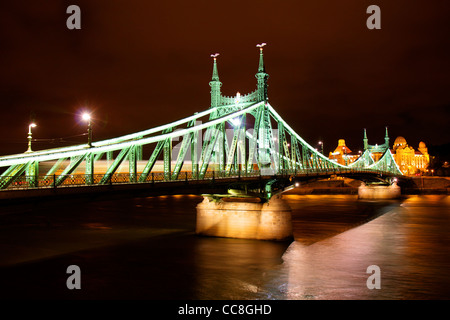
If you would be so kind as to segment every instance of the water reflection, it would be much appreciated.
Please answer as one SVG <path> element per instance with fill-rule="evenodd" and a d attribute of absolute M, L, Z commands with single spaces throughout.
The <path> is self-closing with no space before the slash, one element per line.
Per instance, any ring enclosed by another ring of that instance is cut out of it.
<path fill-rule="evenodd" d="M 327 196 L 289 195 L 284 197 L 291 206 L 295 241 L 291 243 L 251 240 L 201 237 L 194 235 L 196 207 L 202 197 L 178 196 L 156 197 L 111 201 L 42 204 L 11 208 L 10 215 L 5 209 L 0 216 L 0 283 L 3 297 L 13 298 L 122 299 L 450 299 L 450 278 L 447 273 L 450 268 L 450 198 L 446 196 L 412 196 L 400 201 L 360 201 L 354 196 Z M 73 293 L 65 288 L 65 268 L 71 264 L 79 264 L 83 273 L 83 290 Z M 371 264 L 381 267 L 381 290 L 369 290 L 366 285 L 367 269 Z M 65 209 L 63 215 L 60 209 L 63 204 Z"/>
<path fill-rule="evenodd" d="M 450 244 L 449 232 L 450 228 L 448 197 L 438 196 L 430 196 L 422 197 L 414 196 L 405 200 L 401 206 L 393 204 L 377 207 L 371 207 L 369 217 L 383 213 L 375 219 L 330 237 L 313 237 L 313 241 L 304 241 L 304 236 L 299 236 L 300 241 L 293 242 L 283 257 L 284 262 L 274 273 L 274 278 L 268 283 L 269 291 L 273 292 L 275 298 L 288 299 L 448 299 L 450 295 L 450 277 L 446 274 L 450 267 L 450 255 L 447 249 Z M 369 276 L 366 272 L 369 265 L 378 265 L 381 270 L 381 290 L 369 290 L 366 285 L 366 281 Z M 319 233 L 323 234 L 323 228 L 312 223 Z M 346 202 L 336 201 L 344 207 Z M 304 205 L 303 210 L 312 214 Z M 297 233 L 302 228 L 296 228 Z M 311 212 L 320 210 L 316 208 Z"/>

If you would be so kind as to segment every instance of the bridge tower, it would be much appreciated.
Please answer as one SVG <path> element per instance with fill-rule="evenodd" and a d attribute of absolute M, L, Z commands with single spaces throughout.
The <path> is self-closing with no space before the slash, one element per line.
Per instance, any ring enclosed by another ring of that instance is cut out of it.
<path fill-rule="evenodd" d="M 265 105 L 261 115 L 261 124 L 259 130 L 259 134 L 261 142 L 258 151 L 259 155 L 259 159 L 261 171 L 265 174 L 269 174 L 275 168 L 271 168 L 271 157 L 270 146 L 271 142 L 270 121 L 270 117 L 268 108 Z M 266 72 L 265 68 L 263 52 L 263 48 L 267 43 L 262 43 L 257 45 L 260 50 L 259 62 L 258 71 L 255 76 L 257 79 L 257 101 L 267 103 L 268 99 L 267 81 L 269 76 Z"/>
<path fill-rule="evenodd" d="M 386 125 L 385 130 L 385 147 L 386 145 L 388 150 L 389 148 L 389 137 L 388 132 L 388 128 Z"/>
<path fill-rule="evenodd" d="M 260 54 L 258 71 L 255 76 L 257 79 L 257 96 L 258 101 L 268 101 L 267 86 L 268 88 L 267 81 L 269 77 L 270 76 L 266 73 L 263 54 L 263 48 L 266 44 L 267 43 L 264 43 L 260 44 L 256 45 L 258 46 L 260 50 Z"/>
<path fill-rule="evenodd" d="M 389 141 L 388 128 L 386 125 L 385 130 L 385 132 L 384 143 L 379 145 L 377 144 L 373 145 L 369 145 L 367 136 L 366 129 L 364 129 L 364 136 L 363 140 L 364 146 L 364 151 L 369 150 L 370 153 L 382 153 L 389 149 Z"/>
<path fill-rule="evenodd" d="M 364 146 L 364 151 L 368 149 L 368 140 L 366 130 L 366 128 L 364 128 L 364 136 L 363 140 Z"/>
<path fill-rule="evenodd" d="M 217 59 L 218 53 L 210 55 L 214 58 L 213 67 L 212 79 L 209 83 L 209 84 L 211 88 L 211 108 L 218 107 L 221 103 L 221 88 L 222 84 L 219 79 L 219 77 L 217 65 Z"/>

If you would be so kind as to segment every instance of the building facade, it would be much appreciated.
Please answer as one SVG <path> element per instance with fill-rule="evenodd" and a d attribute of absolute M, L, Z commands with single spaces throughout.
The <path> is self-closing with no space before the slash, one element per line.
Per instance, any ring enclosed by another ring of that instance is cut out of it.
<path fill-rule="evenodd" d="M 400 136 L 395 139 L 392 149 L 390 149 L 389 142 L 387 127 L 384 144 L 369 145 L 365 128 L 363 141 L 364 145 L 364 151 L 369 150 L 371 156 L 375 162 L 379 160 L 387 149 L 392 153 L 393 157 L 399 168 L 404 175 L 409 175 L 422 174 L 427 172 L 430 161 L 430 157 L 425 142 L 420 142 L 417 150 L 416 150 L 406 142 L 404 137 Z M 339 139 L 338 145 L 334 151 L 329 153 L 329 159 L 343 165 L 348 165 L 357 160 L 360 155 L 361 157 L 361 150 L 357 153 L 352 152 L 346 145 L 344 139 Z"/>
<path fill-rule="evenodd" d="M 338 145 L 334 151 L 329 153 L 329 159 L 343 165 L 347 165 L 355 161 L 360 155 L 360 153 L 355 154 L 352 150 L 347 147 L 344 139 L 339 139 L 338 141 Z"/>
<path fill-rule="evenodd" d="M 400 136 L 395 139 L 392 151 L 394 158 L 396 162 L 403 174 L 407 175 L 411 175 L 418 174 L 426 172 L 428 166 L 430 162 L 430 156 L 428 153 L 428 149 L 424 142 L 420 142 L 419 146 L 417 151 L 413 147 L 409 146 L 405 138 Z"/>

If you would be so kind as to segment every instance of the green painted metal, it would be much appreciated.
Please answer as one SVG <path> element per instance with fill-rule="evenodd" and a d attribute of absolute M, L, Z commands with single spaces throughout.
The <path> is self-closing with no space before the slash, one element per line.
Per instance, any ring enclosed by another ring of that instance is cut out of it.
<path fill-rule="evenodd" d="M 363 137 L 364 150 L 367 150 L 368 148 L 368 141 L 366 129 L 364 127 L 364 139 Z"/>
<path fill-rule="evenodd" d="M 297 144 L 296 139 L 295 137 L 291 137 L 291 151 L 292 149 L 291 156 L 291 169 L 292 169 L 296 170 L 297 166 L 296 158 L 296 154 Z"/>
<path fill-rule="evenodd" d="M 46 174 L 44 178 L 44 180 L 49 178 L 51 176 L 57 171 L 64 161 L 68 159 L 69 158 L 62 158 L 58 159 L 55 163 L 49 170 Z"/>
<path fill-rule="evenodd" d="M 299 170 L 303 169 L 303 167 L 301 155 L 299 148 L 297 139 L 294 136 L 294 140 L 293 145 L 294 150 L 293 154 L 297 155 L 295 160 L 297 164 L 296 168 Z"/>
<path fill-rule="evenodd" d="M 136 145 L 131 147 L 128 155 L 129 165 L 129 181 L 132 182 L 136 182 L 137 180 L 137 170 L 138 150 L 141 147 Z"/>
<path fill-rule="evenodd" d="M 257 145 L 258 133 L 262 115 L 264 111 L 264 109 L 260 107 L 258 111 L 257 115 L 255 119 L 254 127 L 253 131 L 253 135 L 250 141 L 248 158 L 247 165 L 247 171 L 248 173 L 253 171 L 253 158 L 255 155 L 255 153 Z"/>
<path fill-rule="evenodd" d="M 90 185 L 94 183 L 93 177 L 94 173 L 94 167 L 95 155 L 92 153 L 90 153 L 86 155 L 85 164 L 85 170 L 86 184 Z"/>
<path fill-rule="evenodd" d="M 280 123 L 282 122 L 278 123 L 278 135 L 277 139 L 278 145 L 277 167 L 279 172 L 281 172 L 284 168 L 285 164 L 284 163 L 284 144 L 285 136 L 284 127 L 282 123 Z"/>
<path fill-rule="evenodd" d="M 174 170 L 172 174 L 172 180 L 176 180 L 178 178 L 179 174 L 184 162 L 186 154 L 191 144 L 192 139 L 194 134 L 192 132 L 183 136 L 183 140 L 179 151 L 176 163 Z"/>
<path fill-rule="evenodd" d="M 244 114 L 241 119 L 240 129 L 241 133 L 239 135 L 238 147 L 239 153 L 239 157 L 238 166 L 241 166 L 239 167 L 235 167 L 235 170 L 239 170 L 238 171 L 242 170 L 246 171 L 246 165 L 247 161 L 246 152 L 246 133 L 245 135 L 246 129 L 246 115 Z M 238 159 L 238 155 L 236 153 L 236 159 Z"/>
<path fill-rule="evenodd" d="M 191 168 L 192 176 L 196 179 L 198 179 L 198 169 L 199 171 L 198 162 L 198 147 L 199 131 L 195 131 L 194 133 L 193 131 L 193 136 L 191 142 Z"/>
<path fill-rule="evenodd" d="M 223 172 L 225 171 L 226 161 L 226 149 L 225 144 L 227 143 L 226 136 L 225 127 L 225 123 L 222 123 L 219 130 L 219 135 L 218 140 L 216 144 L 215 159 L 216 164 L 218 164 L 218 172 L 222 173 Z M 216 167 L 215 171 L 217 169 L 217 165 Z"/>
<path fill-rule="evenodd" d="M 29 187 L 34 188 L 38 187 L 39 166 L 39 163 L 36 161 L 34 161 L 27 166 L 25 173 L 27 182 Z"/>
<path fill-rule="evenodd" d="M 262 112 L 261 123 L 259 129 L 258 160 L 259 168 L 262 170 L 266 170 L 270 169 L 271 165 L 271 153 L 270 146 L 272 138 L 272 134 L 270 126 L 270 117 L 269 113 L 267 109 L 262 107 Z"/>
<path fill-rule="evenodd" d="M 151 156 L 145 167 L 144 167 L 143 171 L 139 177 L 139 182 L 145 182 L 154 165 L 161 152 L 161 151 L 164 146 L 165 142 L 165 140 L 159 140 L 154 150 L 153 151 Z M 172 132 L 172 128 L 168 128 L 163 131 L 163 134 L 167 134 L 171 132 Z"/>
<path fill-rule="evenodd" d="M 118 168 L 124 159 L 125 159 L 129 152 L 132 147 L 133 146 L 129 146 L 129 147 L 122 149 L 118 156 L 116 158 L 107 170 L 106 172 L 100 181 L 99 184 L 105 184 L 111 182 L 111 178 Z"/>
<path fill-rule="evenodd" d="M 163 151 L 164 157 L 164 177 L 166 181 L 172 180 L 171 179 L 171 171 L 172 151 L 172 140 L 171 138 L 167 138 L 164 143 Z"/>
<path fill-rule="evenodd" d="M 205 176 L 210 160 L 215 144 L 216 143 L 218 134 L 221 128 L 221 124 L 217 124 L 212 132 L 210 140 L 206 142 L 205 143 L 206 148 L 204 148 L 205 152 L 203 157 L 202 162 L 199 173 L 199 179 L 203 179 Z"/>
<path fill-rule="evenodd" d="M 264 63 L 263 49 L 264 43 L 259 46 L 259 59 L 258 70 L 255 76 L 257 80 L 256 90 L 247 94 L 230 97 L 222 96 L 217 63 L 217 55 L 214 55 L 212 78 L 209 84 L 211 88 L 211 106 L 206 110 L 174 122 L 138 132 L 111 139 L 100 141 L 90 141 L 89 146 L 82 145 L 36 151 L 15 155 L 0 157 L 0 167 L 7 168 L 0 176 L 0 188 L 8 188 L 25 173 L 27 183 L 30 187 L 39 186 L 41 180 L 38 176 L 41 165 L 51 161 L 52 167 L 45 175 L 44 180 L 57 172 L 67 159 L 72 159 L 54 183 L 55 188 L 60 185 L 85 161 L 85 184 L 108 183 L 121 164 L 128 158 L 128 182 L 134 183 L 148 181 L 148 177 L 157 175 L 159 169 L 155 170 L 155 165 L 163 152 L 163 173 L 165 181 L 178 180 L 182 171 L 186 171 L 186 180 L 188 175 L 184 165 L 190 161 L 192 179 L 212 178 L 208 171 L 213 171 L 215 178 L 228 177 L 234 174 L 251 174 L 255 171 L 261 174 L 300 174 L 312 171 L 325 171 L 358 169 L 402 175 L 389 150 L 389 139 L 387 127 L 383 145 L 369 145 L 365 128 L 364 131 L 364 152 L 358 160 L 349 165 L 342 165 L 330 160 L 302 139 L 275 110 L 268 101 L 267 88 L 268 75 Z M 154 149 L 141 173 L 137 162 L 143 159 L 143 146 Z M 94 172 L 99 172 L 97 166 L 98 161 L 107 168 L 100 182 L 94 181 Z M 177 157 L 173 157 L 172 142 L 182 138 Z M 383 152 L 383 156 L 376 163 L 371 155 L 375 152 Z M 277 131 L 277 143 L 273 138 Z M 101 158 L 106 152 L 106 161 Z M 113 153 L 119 155 L 113 160 Z M 190 160 L 188 155 L 190 148 Z"/>
<path fill-rule="evenodd" d="M 260 44 L 262 45 L 258 45 L 260 49 L 260 54 L 258 70 L 257 74 L 255 76 L 257 79 L 257 91 L 258 101 L 266 101 L 268 100 L 268 96 L 267 83 L 269 76 L 266 72 L 263 55 L 263 46 L 266 44 Z"/>
<path fill-rule="evenodd" d="M 56 181 L 54 183 L 55 186 L 58 186 L 62 184 L 74 171 L 84 160 L 87 156 L 89 154 L 83 154 L 72 158 L 69 164 L 63 171 Z"/>
<path fill-rule="evenodd" d="M 200 155 L 199 163 L 203 163 L 208 146 L 208 142 L 211 140 L 211 136 L 214 129 L 213 127 L 208 127 L 204 135 L 204 140 L 202 145 L 202 149 Z"/>
<path fill-rule="evenodd" d="M 221 93 L 220 89 L 222 85 L 222 84 L 219 79 L 217 64 L 216 57 L 219 55 L 217 54 L 213 55 L 212 55 L 214 59 L 213 66 L 213 70 L 212 79 L 210 83 L 209 83 L 211 87 L 211 108 L 215 108 L 219 106 L 221 103 Z"/>
<path fill-rule="evenodd" d="M 363 141 L 364 145 L 364 150 L 369 150 L 371 154 L 372 153 L 383 153 L 387 150 L 389 150 L 389 142 L 388 129 L 386 126 L 385 131 L 384 143 L 383 144 L 379 144 L 371 145 L 368 143 L 367 132 L 366 134 L 366 129 L 364 129 L 364 137 Z"/>
<path fill-rule="evenodd" d="M 231 172 L 232 165 L 234 165 L 235 164 L 236 156 L 237 145 L 239 140 L 239 137 L 242 131 L 241 128 L 242 124 L 241 120 L 237 129 L 233 130 L 234 133 L 230 148 L 229 149 L 226 163 L 225 174 L 227 176 L 229 176 Z"/>
<path fill-rule="evenodd" d="M 13 165 L 6 169 L 0 176 L 1 177 L 8 177 L 12 175 L 13 173 L 21 164 L 16 164 L 18 165 Z"/>
<path fill-rule="evenodd" d="M 101 153 L 99 153 L 95 154 L 94 158 L 94 162 L 95 162 L 101 159 L 104 154 L 102 151 Z"/>
<path fill-rule="evenodd" d="M 24 173 L 30 164 L 26 163 L 27 164 L 20 164 L 13 166 L 6 171 L 5 171 L 4 175 L 2 175 L 0 182 L 0 189 L 4 189 L 6 188 L 12 183 L 21 175 Z"/>
<path fill-rule="evenodd" d="M 163 141 L 158 141 L 157 145 L 153 151 L 151 156 L 149 160 L 143 170 L 143 171 L 139 177 L 139 182 L 144 182 L 148 177 L 148 176 L 152 169 L 159 155 L 160 154 L 165 142 L 165 140 L 161 140 Z"/>

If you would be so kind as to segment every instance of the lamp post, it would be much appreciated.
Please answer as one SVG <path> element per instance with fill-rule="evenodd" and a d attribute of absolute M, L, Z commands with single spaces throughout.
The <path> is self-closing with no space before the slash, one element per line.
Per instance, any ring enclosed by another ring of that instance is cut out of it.
<path fill-rule="evenodd" d="M 88 146 L 91 147 L 92 147 L 92 133 L 91 118 L 90 114 L 86 113 L 85 112 L 82 116 L 82 118 L 83 120 L 88 122 Z"/>
<path fill-rule="evenodd" d="M 31 123 L 29 126 L 28 137 L 27 136 L 28 140 L 28 148 L 26 152 L 29 153 L 27 152 L 32 152 L 31 145 L 32 139 L 32 135 L 31 128 L 37 127 L 35 123 Z"/>
<path fill-rule="evenodd" d="M 321 152 L 323 155 L 323 143 L 324 142 L 320 141 L 318 143 L 321 147 Z"/>

